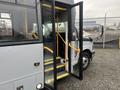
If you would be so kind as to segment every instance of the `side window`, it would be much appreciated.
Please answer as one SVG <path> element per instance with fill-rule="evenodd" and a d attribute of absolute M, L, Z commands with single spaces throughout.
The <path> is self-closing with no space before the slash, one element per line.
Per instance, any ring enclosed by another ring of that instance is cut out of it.
<path fill-rule="evenodd" d="M 13 34 L 12 29 L 12 25 L 11 14 L 9 13 L 2 13 L 1 11 L 0 16 L 0 35 L 1 39 L 3 37 L 10 37 L 8 36 L 12 37 Z"/>
<path fill-rule="evenodd" d="M 37 32 L 39 32 L 37 17 L 36 8 L 32 7 L 23 6 L 25 7 L 23 7 L 19 5 L 5 4 L 0 4 L 0 41 L 11 41 L 15 42 L 26 41 L 26 42 L 29 41 L 37 40 L 38 41 L 43 41 L 41 40 L 43 39 L 38 37 L 42 37 L 42 32 L 41 35 Z"/>
<path fill-rule="evenodd" d="M 20 4 L 32 6 L 35 6 L 35 0 L 17 0 L 17 3 Z"/>
<path fill-rule="evenodd" d="M 10 2 L 15 3 L 15 0 L 0 0 L 1 1 L 6 2 Z"/>

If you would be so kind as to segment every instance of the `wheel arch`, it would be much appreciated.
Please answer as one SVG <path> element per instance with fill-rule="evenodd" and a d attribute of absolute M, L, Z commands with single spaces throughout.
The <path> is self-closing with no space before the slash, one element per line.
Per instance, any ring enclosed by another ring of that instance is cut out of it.
<path fill-rule="evenodd" d="M 92 54 L 90 50 L 88 49 L 86 49 L 81 52 L 83 53 L 88 53 L 90 57 L 91 58 L 92 58 Z"/>

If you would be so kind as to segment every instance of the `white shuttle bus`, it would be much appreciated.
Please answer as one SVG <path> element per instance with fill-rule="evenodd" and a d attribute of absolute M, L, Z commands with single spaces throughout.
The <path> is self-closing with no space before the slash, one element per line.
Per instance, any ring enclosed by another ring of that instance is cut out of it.
<path fill-rule="evenodd" d="M 87 68 L 89 64 L 92 57 L 92 50 L 93 52 L 92 44 L 93 44 L 92 40 L 88 37 L 85 39 L 83 37 L 83 2 L 81 2 L 74 4 L 73 0 L 17 0 L 0 0 L 0 90 L 56 90 L 59 85 L 59 81 L 57 80 L 61 80 L 66 77 L 71 76 L 72 76 L 80 80 L 84 79 L 83 78 L 83 70 Z M 76 8 L 78 10 L 79 24 L 78 30 L 75 29 L 75 12 Z M 87 44 L 91 44 L 89 48 L 84 47 L 83 43 L 83 39 L 84 40 L 86 40 Z"/>

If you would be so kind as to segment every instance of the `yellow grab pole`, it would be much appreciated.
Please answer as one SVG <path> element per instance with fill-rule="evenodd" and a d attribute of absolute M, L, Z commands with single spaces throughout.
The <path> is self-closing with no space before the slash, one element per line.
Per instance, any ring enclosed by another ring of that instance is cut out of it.
<path fill-rule="evenodd" d="M 58 34 L 56 34 L 57 40 L 57 56 L 59 56 L 59 39 Z"/>
<path fill-rule="evenodd" d="M 65 45 L 65 61 L 64 59 L 65 64 L 65 68 L 67 71 L 67 45 Z"/>
<path fill-rule="evenodd" d="M 59 56 L 59 39 L 58 34 L 56 34 L 57 40 L 57 56 Z M 58 16 L 57 18 L 57 33 L 59 28 L 58 21 Z"/>
<path fill-rule="evenodd" d="M 56 32 L 57 36 L 59 35 L 61 37 L 62 41 L 64 41 L 65 45 L 64 56 L 65 54 L 64 65 L 65 63 L 65 68 L 67 71 L 67 47 L 66 42 L 59 33 L 58 29 L 59 31 L 59 27 L 58 20 L 59 19 L 58 16 L 56 22 L 57 20 L 57 31 L 56 29 L 57 34 Z M 58 52 L 58 44 L 59 46 L 58 42 L 58 36 L 57 38 L 57 54 Z"/>
<path fill-rule="evenodd" d="M 58 31 L 57 33 L 58 35 L 64 43 L 65 45 L 66 43 L 62 37 L 59 33 Z"/>

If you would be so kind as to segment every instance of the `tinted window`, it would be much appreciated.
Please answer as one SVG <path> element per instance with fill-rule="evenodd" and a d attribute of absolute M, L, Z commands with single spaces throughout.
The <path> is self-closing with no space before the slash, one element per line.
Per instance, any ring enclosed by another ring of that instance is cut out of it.
<path fill-rule="evenodd" d="M 26 40 L 24 41 L 29 40 L 40 40 L 42 39 L 38 37 L 41 36 L 39 35 L 37 20 L 36 12 L 36 8 L 27 7 L 23 7 L 15 5 L 8 5 L 0 4 L 0 41 L 22 41 Z M 41 34 L 42 37 L 42 32 Z"/>
<path fill-rule="evenodd" d="M 12 36 L 12 25 L 11 14 L 9 13 L 0 13 L 0 36 L 3 37 Z"/>
<path fill-rule="evenodd" d="M 18 5 L 19 4 L 22 4 L 31 6 L 35 6 L 35 0 L 17 0 Z"/>
<path fill-rule="evenodd" d="M 15 0 L 0 0 L 0 1 L 9 2 L 15 3 Z"/>

